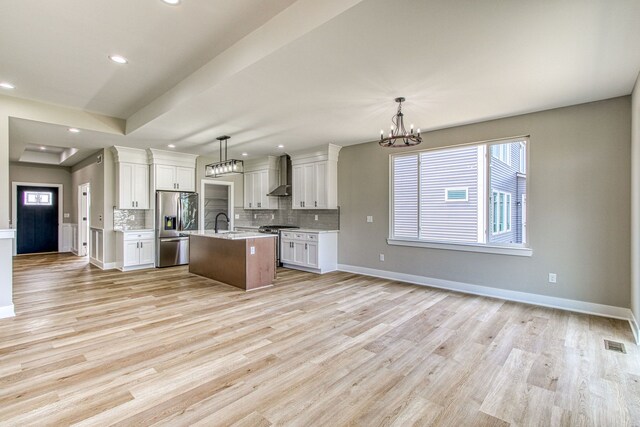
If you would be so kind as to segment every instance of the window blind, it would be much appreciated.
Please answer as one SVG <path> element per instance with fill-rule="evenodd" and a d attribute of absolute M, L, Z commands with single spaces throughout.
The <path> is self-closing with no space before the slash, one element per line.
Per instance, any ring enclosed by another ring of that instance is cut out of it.
<path fill-rule="evenodd" d="M 393 235 L 399 237 L 418 238 L 418 154 L 413 155 L 397 156 L 393 158 L 392 168 L 393 190 L 394 197 L 393 204 Z"/>

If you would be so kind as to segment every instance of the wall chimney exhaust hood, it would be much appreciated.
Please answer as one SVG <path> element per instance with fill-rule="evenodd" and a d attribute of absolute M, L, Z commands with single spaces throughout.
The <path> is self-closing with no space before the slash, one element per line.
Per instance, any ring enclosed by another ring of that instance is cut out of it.
<path fill-rule="evenodd" d="M 271 196 L 284 197 L 291 196 L 291 161 L 289 155 L 284 155 L 280 157 L 280 185 L 268 194 L 266 195 Z"/>

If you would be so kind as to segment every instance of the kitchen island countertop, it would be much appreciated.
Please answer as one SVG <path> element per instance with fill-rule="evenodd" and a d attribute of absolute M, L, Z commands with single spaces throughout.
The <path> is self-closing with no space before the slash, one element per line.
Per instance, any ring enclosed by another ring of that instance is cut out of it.
<path fill-rule="evenodd" d="M 195 230 L 193 231 L 184 231 L 181 233 L 185 235 L 206 237 L 229 240 L 236 240 L 249 239 L 264 238 L 275 237 L 271 234 L 268 234 L 256 232 L 246 231 L 236 231 L 232 232 L 224 231 L 216 234 L 213 230 Z"/>

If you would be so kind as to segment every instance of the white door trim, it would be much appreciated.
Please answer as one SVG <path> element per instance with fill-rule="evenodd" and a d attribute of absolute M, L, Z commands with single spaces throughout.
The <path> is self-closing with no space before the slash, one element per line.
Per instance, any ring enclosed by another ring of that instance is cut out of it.
<path fill-rule="evenodd" d="M 58 252 L 61 252 L 63 248 L 63 229 L 62 225 L 64 221 L 63 211 L 64 213 L 64 202 L 63 185 L 61 184 L 42 183 L 24 182 L 20 182 L 12 181 L 12 209 L 11 228 L 16 230 L 16 235 L 14 239 L 13 253 L 14 257 L 17 253 L 17 206 L 17 187 L 22 186 L 43 187 L 58 188 Z"/>
<path fill-rule="evenodd" d="M 90 182 L 89 182 L 78 185 L 77 198 L 78 196 L 77 205 L 78 210 L 77 215 L 78 230 L 77 228 L 77 256 L 89 256 L 89 251 L 91 234 L 90 229 L 90 206 L 91 200 L 90 196 L 91 192 L 91 186 Z M 87 212 L 87 220 L 86 226 L 82 224 L 82 219 L 83 215 L 82 208 L 82 188 L 86 186 L 88 189 Z M 85 228 L 87 242 L 87 246 L 83 250 L 82 239 L 82 228 Z"/>
<path fill-rule="evenodd" d="M 203 178 L 201 181 L 201 186 L 199 198 L 199 229 L 205 229 L 205 193 L 206 185 L 225 185 L 229 187 L 228 192 L 229 196 L 228 203 L 228 208 L 230 224 L 228 229 L 233 230 L 234 228 L 234 189 L 234 182 L 223 181 L 207 178 Z"/>

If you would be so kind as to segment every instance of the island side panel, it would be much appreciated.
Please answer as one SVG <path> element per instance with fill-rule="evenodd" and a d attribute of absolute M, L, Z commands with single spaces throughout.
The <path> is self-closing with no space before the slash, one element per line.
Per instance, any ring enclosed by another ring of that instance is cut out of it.
<path fill-rule="evenodd" d="M 246 276 L 247 290 L 254 289 L 270 285 L 273 283 L 275 276 L 275 263 L 276 257 L 275 246 L 276 236 L 268 238 L 246 239 Z M 255 249 L 255 253 L 251 254 L 253 246 Z"/>
<path fill-rule="evenodd" d="M 245 264 L 246 260 L 245 251 L 246 245 L 244 240 L 230 240 L 191 235 L 190 238 L 190 253 L 189 272 L 199 275 L 246 290 L 246 273 Z"/>

